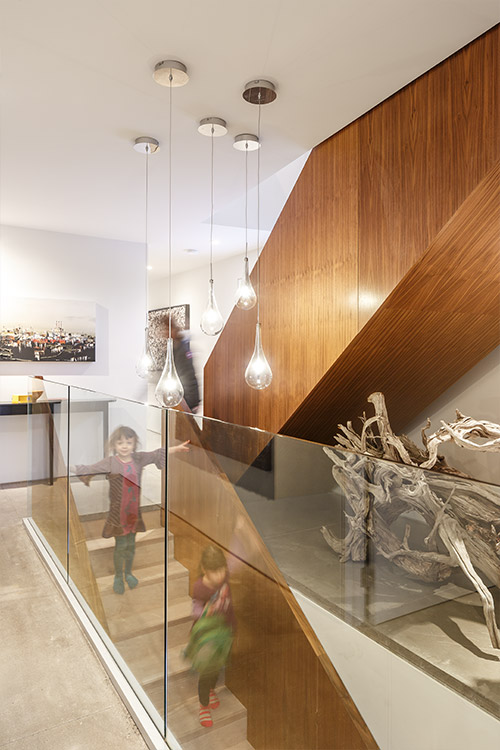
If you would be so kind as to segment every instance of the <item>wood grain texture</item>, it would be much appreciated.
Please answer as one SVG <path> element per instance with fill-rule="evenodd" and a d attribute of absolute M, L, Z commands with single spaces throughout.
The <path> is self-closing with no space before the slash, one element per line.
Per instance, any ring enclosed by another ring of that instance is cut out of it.
<path fill-rule="evenodd" d="M 393 429 L 398 432 L 429 403 L 500 343 L 500 161 L 464 202 L 431 244 L 426 253 L 411 269 L 283 427 L 283 433 L 330 444 L 338 425 L 361 415 L 365 409 L 367 396 L 376 390 L 384 393 Z"/>
<path fill-rule="evenodd" d="M 498 77 L 498 28 L 472 43 L 371 111 L 359 120 L 360 158 L 359 266 L 360 328 L 366 322 L 403 276 L 420 257 L 440 230 L 499 158 L 499 144 L 497 92 L 500 84 Z"/>
<path fill-rule="evenodd" d="M 192 448 L 189 454 L 175 454 L 169 464 L 169 529 L 175 536 L 174 556 L 190 571 L 191 584 L 198 575 L 201 552 L 207 543 L 215 543 L 224 550 L 229 565 L 237 622 L 237 636 L 230 665 L 226 673 L 226 684 L 248 710 L 248 741 L 258 750 L 360 750 L 377 746 L 336 672 L 247 514 L 242 503 L 213 454 L 204 449 L 205 436 L 197 429 L 195 421 L 179 413 L 169 418 L 171 439 L 190 439 Z"/>
<path fill-rule="evenodd" d="M 287 432 L 289 421 L 309 400 L 320 381 L 399 282 L 422 257 L 441 230 L 500 158 L 499 67 L 499 30 L 497 26 L 313 150 L 262 253 L 260 262 L 263 336 L 264 349 L 273 369 L 273 384 L 264 392 L 254 392 L 244 383 L 244 371 L 253 349 L 255 314 L 234 310 L 205 368 L 205 414 L 234 423 L 255 426 L 273 432 Z M 431 390 L 435 397 L 454 381 L 433 379 L 432 388 L 422 388 L 411 399 L 418 412 L 428 403 Z M 354 378 L 330 381 L 330 386 L 345 394 L 357 385 L 354 371 L 336 371 L 338 378 Z M 471 358 L 455 371 L 458 379 L 487 349 L 464 342 Z M 297 420 L 292 433 L 321 441 L 328 430 L 300 432 Z M 409 325 L 418 325 L 410 307 L 399 311 Z M 363 339 L 367 357 L 379 346 L 379 341 Z M 423 339 L 418 355 L 428 357 Z M 486 274 L 486 268 L 478 267 L 478 276 Z"/>
<path fill-rule="evenodd" d="M 229 421 L 276 431 L 316 383 L 318 378 L 347 345 L 357 331 L 356 286 L 357 222 L 352 220 L 357 214 L 358 144 L 357 126 L 353 126 L 321 144 L 311 155 L 300 177 L 300 188 L 293 191 L 261 255 L 260 263 L 261 313 L 263 346 L 273 371 L 273 382 L 266 391 L 255 392 L 244 382 L 244 372 L 253 351 L 255 331 L 256 309 L 249 312 L 234 310 L 205 368 L 204 381 L 204 414 Z M 255 270 L 251 278 L 256 285 Z"/>

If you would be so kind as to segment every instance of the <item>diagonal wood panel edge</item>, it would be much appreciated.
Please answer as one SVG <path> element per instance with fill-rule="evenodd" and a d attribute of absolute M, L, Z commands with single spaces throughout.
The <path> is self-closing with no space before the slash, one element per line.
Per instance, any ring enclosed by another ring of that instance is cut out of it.
<path fill-rule="evenodd" d="M 464 202 L 436 237 L 422 257 L 410 270 L 281 429 L 280 433 L 331 444 L 339 424 L 361 415 L 366 407 L 366 398 L 371 392 L 380 391 L 385 394 L 392 425 L 397 432 L 500 343 L 500 163 L 497 163 Z"/>

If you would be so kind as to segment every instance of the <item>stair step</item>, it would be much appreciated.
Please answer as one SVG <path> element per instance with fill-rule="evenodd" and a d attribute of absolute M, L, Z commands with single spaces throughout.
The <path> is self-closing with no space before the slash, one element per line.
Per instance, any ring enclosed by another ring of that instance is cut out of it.
<path fill-rule="evenodd" d="M 172 706 L 169 702 L 168 711 L 168 726 L 184 750 L 221 750 L 232 746 L 246 739 L 246 709 L 226 687 L 217 690 L 220 701 L 220 707 L 211 713 L 214 723 L 213 727 L 208 729 L 199 724 L 199 703 L 197 695 L 177 706 Z"/>
<path fill-rule="evenodd" d="M 168 622 L 167 631 L 167 641 L 168 649 L 175 648 L 180 649 L 186 645 L 187 645 L 192 624 L 191 616 L 188 620 L 182 620 L 178 623 L 172 620 Z"/>
<path fill-rule="evenodd" d="M 184 597 L 172 600 L 169 600 L 167 610 L 167 618 L 168 628 L 170 632 L 171 625 L 182 623 L 189 623 L 189 629 L 192 622 L 192 602 L 190 598 L 184 596 Z"/>
<path fill-rule="evenodd" d="M 139 532 L 139 536 L 136 537 L 136 544 L 139 545 L 139 541 L 143 545 L 149 543 L 163 542 L 165 538 L 165 528 L 152 528 L 154 529 L 149 529 L 144 532 Z M 106 538 L 102 537 L 87 539 L 87 547 L 89 552 L 93 552 L 98 550 L 105 549 L 114 548 L 115 542 L 115 538 L 113 537 Z"/>
<path fill-rule="evenodd" d="M 117 648 L 134 675 L 148 693 L 147 686 L 158 682 L 163 683 L 164 658 L 164 631 L 162 627 L 156 630 L 131 637 L 118 643 Z"/>

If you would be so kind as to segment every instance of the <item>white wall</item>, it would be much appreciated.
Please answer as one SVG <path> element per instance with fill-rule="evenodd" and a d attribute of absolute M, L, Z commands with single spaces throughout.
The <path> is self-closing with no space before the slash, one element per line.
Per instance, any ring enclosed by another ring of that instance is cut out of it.
<path fill-rule="evenodd" d="M 191 271 L 172 276 L 172 305 L 185 304 L 190 304 L 190 338 L 196 375 L 201 391 L 203 382 L 203 369 L 219 336 L 210 337 L 202 333 L 200 326 L 201 317 L 207 303 L 209 271 L 208 266 L 204 266 Z M 215 294 L 218 306 L 223 317 L 226 321 L 234 306 L 234 300 L 238 278 L 242 277 L 243 267 L 243 257 L 240 255 L 231 257 L 213 264 L 213 273 Z M 150 309 L 167 307 L 169 291 L 168 278 L 150 283 L 149 304 Z M 249 252 L 250 267 L 252 268 L 256 259 L 256 251 Z"/>
<path fill-rule="evenodd" d="M 14 297 L 91 301 L 96 303 L 96 363 L 0 363 L 0 375 L 25 375 L 41 374 L 59 381 L 129 398 L 145 399 L 147 390 L 144 382 L 136 376 L 135 365 L 143 344 L 145 293 L 144 280 L 145 266 L 145 252 L 142 244 L 6 226 L 0 227 L 0 310 Z"/>
<path fill-rule="evenodd" d="M 292 591 L 381 750 L 470 750 L 475 747 L 484 750 L 497 750 L 500 746 L 500 722 L 485 712 L 341 620 L 298 592 Z"/>
<path fill-rule="evenodd" d="M 424 410 L 403 430 L 418 446 L 422 445 L 420 431 L 425 424 L 427 417 L 431 419 L 432 425 L 427 435 L 439 429 L 441 419 L 450 422 L 456 420 L 455 410 L 459 409 L 464 415 L 500 424 L 500 347 L 497 347 L 444 393 Z M 439 450 L 451 464 L 476 478 L 500 484 L 500 454 L 471 451 L 446 442 Z"/>

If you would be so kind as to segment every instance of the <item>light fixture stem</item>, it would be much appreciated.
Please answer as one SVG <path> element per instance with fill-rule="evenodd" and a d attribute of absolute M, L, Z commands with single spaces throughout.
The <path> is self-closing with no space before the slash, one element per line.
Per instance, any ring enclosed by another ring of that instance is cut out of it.
<path fill-rule="evenodd" d="M 245 259 L 243 260 L 248 261 L 248 139 L 245 144 Z"/>
<path fill-rule="evenodd" d="M 171 304 L 172 300 L 172 275 L 171 271 L 172 265 L 172 87 L 173 79 L 172 70 L 170 70 L 169 79 L 170 84 L 169 87 L 169 203 L 168 212 L 169 234 L 169 339 L 171 339 L 171 328 L 172 308 Z"/>
<path fill-rule="evenodd" d="M 211 129 L 211 210 L 210 233 L 210 283 L 214 282 L 213 281 L 213 267 L 212 269 L 213 261 L 212 262 L 213 255 L 213 228 L 214 206 L 214 137 L 215 129 L 212 123 Z"/>
<path fill-rule="evenodd" d="M 257 156 L 257 290 L 257 324 L 260 324 L 260 296 L 261 292 L 260 275 L 260 206 L 260 153 L 261 149 L 259 146 Z M 261 144 L 261 93 L 259 90 L 258 97 L 258 143 Z"/>
<path fill-rule="evenodd" d="M 146 144 L 145 151 L 146 156 L 145 167 L 145 242 L 145 254 L 146 258 L 145 281 L 145 292 L 146 312 L 145 316 L 146 320 L 146 328 L 148 325 L 148 280 L 148 267 L 149 263 L 148 258 L 148 214 L 149 192 L 149 158 L 150 148 L 149 144 Z"/>

